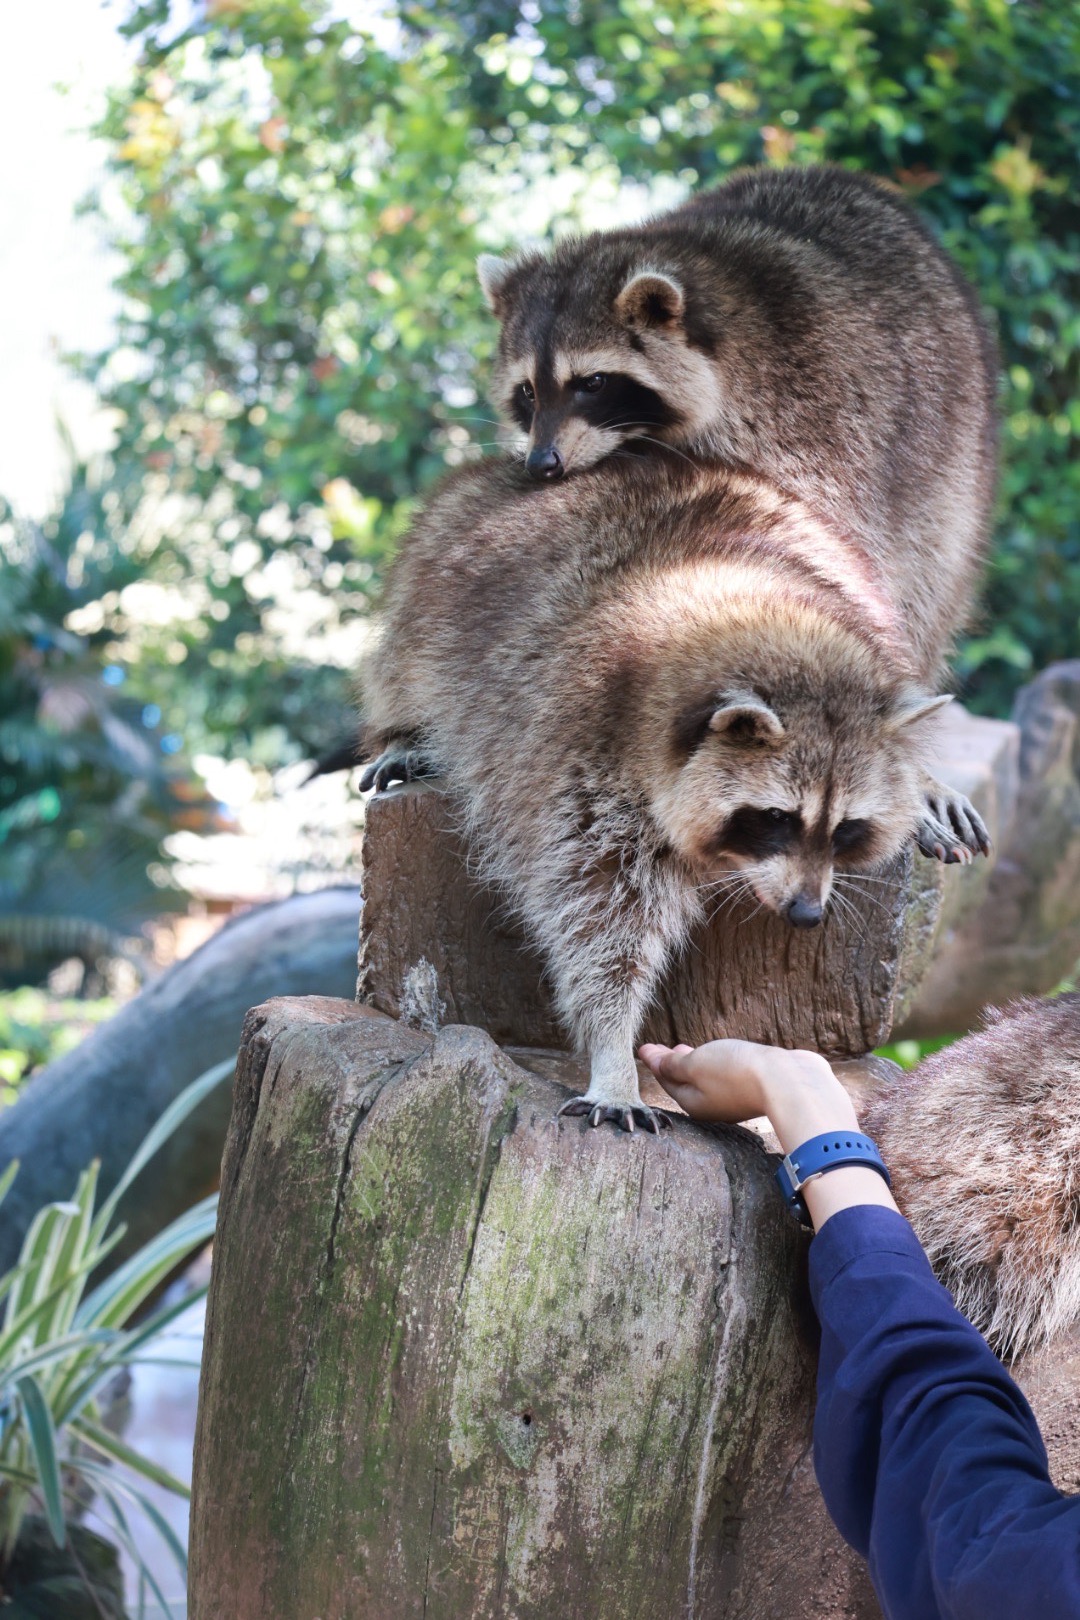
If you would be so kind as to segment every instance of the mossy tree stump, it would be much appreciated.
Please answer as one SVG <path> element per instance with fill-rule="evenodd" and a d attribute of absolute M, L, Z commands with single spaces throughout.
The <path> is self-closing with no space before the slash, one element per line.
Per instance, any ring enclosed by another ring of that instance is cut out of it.
<path fill-rule="evenodd" d="M 555 1121 L 561 1086 L 513 1061 L 482 1031 L 454 1026 L 432 1037 L 350 1003 L 300 999 L 269 1004 L 248 1017 L 225 1164 L 200 1405 L 192 1531 L 192 1620 L 552 1620 L 672 1620 L 689 1615 L 752 1620 L 877 1615 L 866 1581 L 829 1527 L 814 1488 L 808 1452 L 814 1357 L 811 1317 L 799 1281 L 805 1242 L 776 1199 L 769 1155 L 749 1131 L 705 1131 L 681 1119 L 661 1140 Z"/>

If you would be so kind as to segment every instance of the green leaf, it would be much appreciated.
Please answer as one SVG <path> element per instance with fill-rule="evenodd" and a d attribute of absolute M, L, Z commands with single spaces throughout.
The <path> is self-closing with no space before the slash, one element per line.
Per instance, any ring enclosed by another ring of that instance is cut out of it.
<path fill-rule="evenodd" d="M 190 1487 L 163 1467 L 144 1457 L 125 1443 L 116 1435 L 85 1418 L 73 1419 L 69 1427 L 83 1440 L 107 1457 L 128 1467 L 147 1479 L 190 1501 Z"/>
<path fill-rule="evenodd" d="M 96 1239 L 106 1230 L 124 1193 L 149 1161 L 202 1101 L 235 1069 L 235 1059 L 228 1059 L 214 1066 L 186 1087 L 165 1110 L 143 1140 L 116 1186 L 102 1206 L 94 1222 L 93 1234 Z"/>
<path fill-rule="evenodd" d="M 127 1323 L 142 1303 L 182 1260 L 212 1239 L 216 1227 L 217 1195 L 213 1194 L 179 1217 L 114 1271 L 84 1300 L 74 1318 L 78 1325 L 120 1327 Z"/>
<path fill-rule="evenodd" d="M 118 1492 L 122 1492 L 145 1512 L 146 1508 L 145 1499 L 123 1486 L 111 1469 L 95 1464 L 87 1459 L 81 1459 L 76 1466 L 79 1472 L 95 1483 L 100 1499 L 106 1503 L 113 1517 L 119 1537 L 140 1576 L 151 1589 L 165 1616 L 171 1617 L 173 1612 L 141 1550 L 118 1499 Z"/>
<path fill-rule="evenodd" d="M 30 1375 L 18 1379 L 16 1386 L 22 1399 L 26 1422 L 50 1529 L 57 1546 L 62 1548 L 66 1541 L 66 1524 L 63 1507 L 61 1481 L 56 1432 L 48 1405 L 35 1377 Z"/>

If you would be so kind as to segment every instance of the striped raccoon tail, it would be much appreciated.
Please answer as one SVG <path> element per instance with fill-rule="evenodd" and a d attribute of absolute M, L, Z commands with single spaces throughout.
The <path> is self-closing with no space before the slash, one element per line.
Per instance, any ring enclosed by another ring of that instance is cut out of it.
<path fill-rule="evenodd" d="M 1069 1328 L 1080 1316 L 1080 993 L 1047 1000 L 1027 999 L 984 1013 L 981 1028 L 923 1061 L 912 1073 L 886 1083 L 863 1117 L 891 1169 L 898 1204 L 913 1226 L 940 1280 L 949 1288 L 962 1312 L 983 1332 L 1000 1355 L 1011 1359 Z"/>

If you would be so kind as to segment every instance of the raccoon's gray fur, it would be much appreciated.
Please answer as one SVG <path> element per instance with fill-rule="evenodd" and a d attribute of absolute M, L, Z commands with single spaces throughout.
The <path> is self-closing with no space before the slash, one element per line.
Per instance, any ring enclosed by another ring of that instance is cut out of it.
<path fill-rule="evenodd" d="M 913 835 L 944 854 L 985 847 L 985 830 L 966 802 L 954 796 L 936 824 L 925 806 L 928 717 L 945 699 L 931 697 L 940 655 L 967 603 L 940 570 L 928 580 L 911 548 L 854 539 L 761 479 L 715 466 L 633 459 L 608 461 L 565 483 L 531 485 L 518 462 L 488 461 L 463 470 L 444 485 L 401 549 L 391 574 L 381 642 L 369 661 L 364 685 L 370 745 L 387 749 L 367 777 L 377 784 L 433 767 L 458 800 L 485 871 L 507 890 L 546 959 L 560 1013 L 593 1061 L 585 1104 L 593 1120 L 652 1121 L 639 1102 L 634 1037 L 664 964 L 712 897 L 743 890 L 802 926 L 820 921 L 836 872 L 864 871 L 892 857 Z"/>
<path fill-rule="evenodd" d="M 563 240 L 546 256 L 534 251 L 506 261 L 483 255 L 478 263 L 482 287 L 502 324 L 492 394 L 505 418 L 526 436 L 527 467 L 541 480 L 586 468 L 610 453 L 661 444 L 754 471 L 858 537 L 888 536 L 945 578 L 945 589 L 968 593 L 986 532 L 994 493 L 996 359 L 969 287 L 901 196 L 874 179 L 829 167 L 749 170 L 640 226 Z"/>
<path fill-rule="evenodd" d="M 1068 994 L 1051 1001 L 1025 1000 L 984 1014 L 984 1028 L 928 1058 L 877 1097 L 862 1120 L 889 1164 L 897 1199 L 939 1275 L 961 1308 L 1002 1354 L 1014 1357 L 1080 1320 L 1080 995 Z"/>

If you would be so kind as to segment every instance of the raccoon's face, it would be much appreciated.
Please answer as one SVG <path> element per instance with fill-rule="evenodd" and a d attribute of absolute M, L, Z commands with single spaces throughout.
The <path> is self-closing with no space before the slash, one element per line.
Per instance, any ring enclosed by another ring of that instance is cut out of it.
<path fill-rule="evenodd" d="M 685 291 L 677 278 L 667 273 L 594 259 L 577 244 L 566 244 L 549 260 L 536 256 L 515 262 L 482 255 L 477 268 L 488 303 L 503 324 L 492 392 L 502 415 L 524 435 L 526 468 L 538 480 L 553 480 L 590 466 L 630 441 L 665 444 L 688 441 L 715 409 L 716 375 L 706 355 L 687 340 Z"/>
<path fill-rule="evenodd" d="M 750 691 L 705 700 L 682 711 L 675 726 L 674 751 L 685 759 L 658 806 L 667 836 L 688 864 L 700 874 L 706 898 L 745 894 L 801 928 L 820 924 L 832 894 L 863 888 L 858 878 L 898 854 L 913 833 L 922 801 L 923 720 L 949 700 L 906 693 L 874 717 L 868 711 L 840 727 L 825 709 L 812 706 L 784 719 L 758 694 Z"/>

